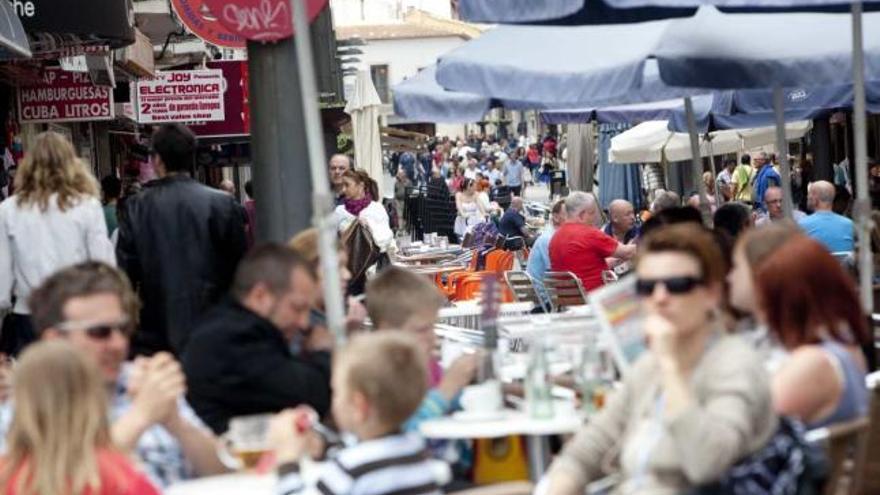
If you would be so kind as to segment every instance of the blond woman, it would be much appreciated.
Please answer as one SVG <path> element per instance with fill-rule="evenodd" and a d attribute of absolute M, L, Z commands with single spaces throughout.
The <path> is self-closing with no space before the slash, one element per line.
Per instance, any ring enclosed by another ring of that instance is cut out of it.
<path fill-rule="evenodd" d="M 36 343 L 25 352 L 16 369 L 14 389 L 14 418 L 8 436 L 7 454 L 0 462 L 0 486 L 5 495 L 159 495 L 157 491 L 142 473 L 138 472 L 126 457 L 112 447 L 106 408 L 107 400 L 104 385 L 97 367 L 66 343 L 57 341 Z"/>
<path fill-rule="evenodd" d="M 72 144 L 63 136 L 54 132 L 44 132 L 37 136 L 17 172 L 15 194 L 0 203 L 0 314 L 12 311 L 4 320 L 0 351 L 15 355 L 35 338 L 29 317 L 30 311 L 26 304 L 30 291 L 58 269 L 87 260 L 96 260 L 115 265 L 115 256 L 103 217 L 97 182 L 84 162 L 78 158 Z"/>

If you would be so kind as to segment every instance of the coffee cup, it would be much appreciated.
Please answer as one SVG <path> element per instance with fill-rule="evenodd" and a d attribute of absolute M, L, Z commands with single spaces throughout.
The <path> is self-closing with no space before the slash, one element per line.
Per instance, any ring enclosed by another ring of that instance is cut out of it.
<path fill-rule="evenodd" d="M 464 411 L 471 413 L 490 413 L 500 411 L 503 407 L 503 399 L 500 381 L 494 380 L 490 380 L 482 383 L 465 387 L 462 392 L 460 399 L 460 403 Z"/>

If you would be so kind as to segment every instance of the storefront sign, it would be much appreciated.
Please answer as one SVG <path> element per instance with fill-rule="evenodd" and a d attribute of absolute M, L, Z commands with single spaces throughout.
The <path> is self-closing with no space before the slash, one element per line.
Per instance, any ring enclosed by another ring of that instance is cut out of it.
<path fill-rule="evenodd" d="M 27 86 L 21 86 L 18 91 L 18 114 L 21 123 L 87 121 L 110 120 L 114 118 L 113 94 L 110 87 L 94 85 L 88 73 L 62 71 L 60 68 L 46 68 L 39 83 Z"/>
<path fill-rule="evenodd" d="M 249 40 L 264 41 L 275 41 L 293 36 L 292 14 L 292 6 L 290 0 L 204 0 L 208 6 L 218 19 L 229 31 Z M 311 23 L 326 6 L 329 0 L 306 0 L 307 19 Z"/>
<path fill-rule="evenodd" d="M 45 33 L 59 35 L 52 40 L 39 40 L 37 48 L 50 46 L 72 44 L 107 44 L 114 48 L 125 46 L 134 41 L 134 17 L 130 2 L 122 0 L 95 0 L 81 1 L 59 0 L 11 0 L 11 5 L 20 19 L 25 30 L 30 33 Z"/>
<path fill-rule="evenodd" d="M 224 81 L 224 103 L 225 117 L 224 121 L 190 123 L 190 128 L 201 137 L 231 137 L 246 136 L 250 134 L 249 91 L 248 89 L 249 81 L 248 66 L 246 61 L 220 61 L 207 63 L 207 67 L 222 70 Z"/>
<path fill-rule="evenodd" d="M 219 22 L 218 17 L 210 7 L 205 0 L 172 0 L 171 4 L 176 15 L 188 30 L 206 42 L 225 48 L 243 48 L 247 45 L 245 38 L 233 33 L 225 26 Z"/>
<path fill-rule="evenodd" d="M 159 71 L 156 78 L 137 81 L 138 122 L 145 124 L 175 122 L 210 121 L 221 121 L 225 119 L 223 93 L 223 72 L 217 69 L 208 70 L 172 71 Z"/>

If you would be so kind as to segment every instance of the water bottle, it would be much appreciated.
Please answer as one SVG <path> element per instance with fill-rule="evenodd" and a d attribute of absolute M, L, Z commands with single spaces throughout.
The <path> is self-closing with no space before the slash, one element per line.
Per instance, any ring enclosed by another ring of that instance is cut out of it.
<path fill-rule="evenodd" d="M 552 385 L 550 378 L 549 365 L 543 341 L 537 340 L 531 344 L 531 354 L 526 379 L 526 397 L 529 414 L 533 419 L 547 419 L 552 418 L 554 414 L 552 398 Z"/>
<path fill-rule="evenodd" d="M 578 368 L 575 374 L 576 384 L 581 395 L 581 404 L 583 412 L 588 414 L 595 413 L 601 406 L 601 399 L 604 395 L 604 381 L 600 371 L 600 362 L 601 356 L 595 341 L 585 343 L 582 350 Z"/>

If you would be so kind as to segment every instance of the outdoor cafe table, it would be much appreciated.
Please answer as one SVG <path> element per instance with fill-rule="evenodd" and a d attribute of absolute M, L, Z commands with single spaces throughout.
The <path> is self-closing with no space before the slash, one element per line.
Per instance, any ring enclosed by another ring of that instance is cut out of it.
<path fill-rule="evenodd" d="M 579 414 L 559 414 L 549 419 L 533 419 L 527 413 L 505 408 L 496 418 L 481 420 L 471 420 L 457 419 L 455 415 L 427 421 L 420 424 L 420 433 L 427 439 L 453 440 L 457 439 L 464 440 L 504 437 L 518 435 L 525 436 L 527 441 L 529 470 L 531 480 L 537 483 L 550 464 L 549 437 L 555 435 L 572 434 L 578 431 L 585 422 Z"/>

